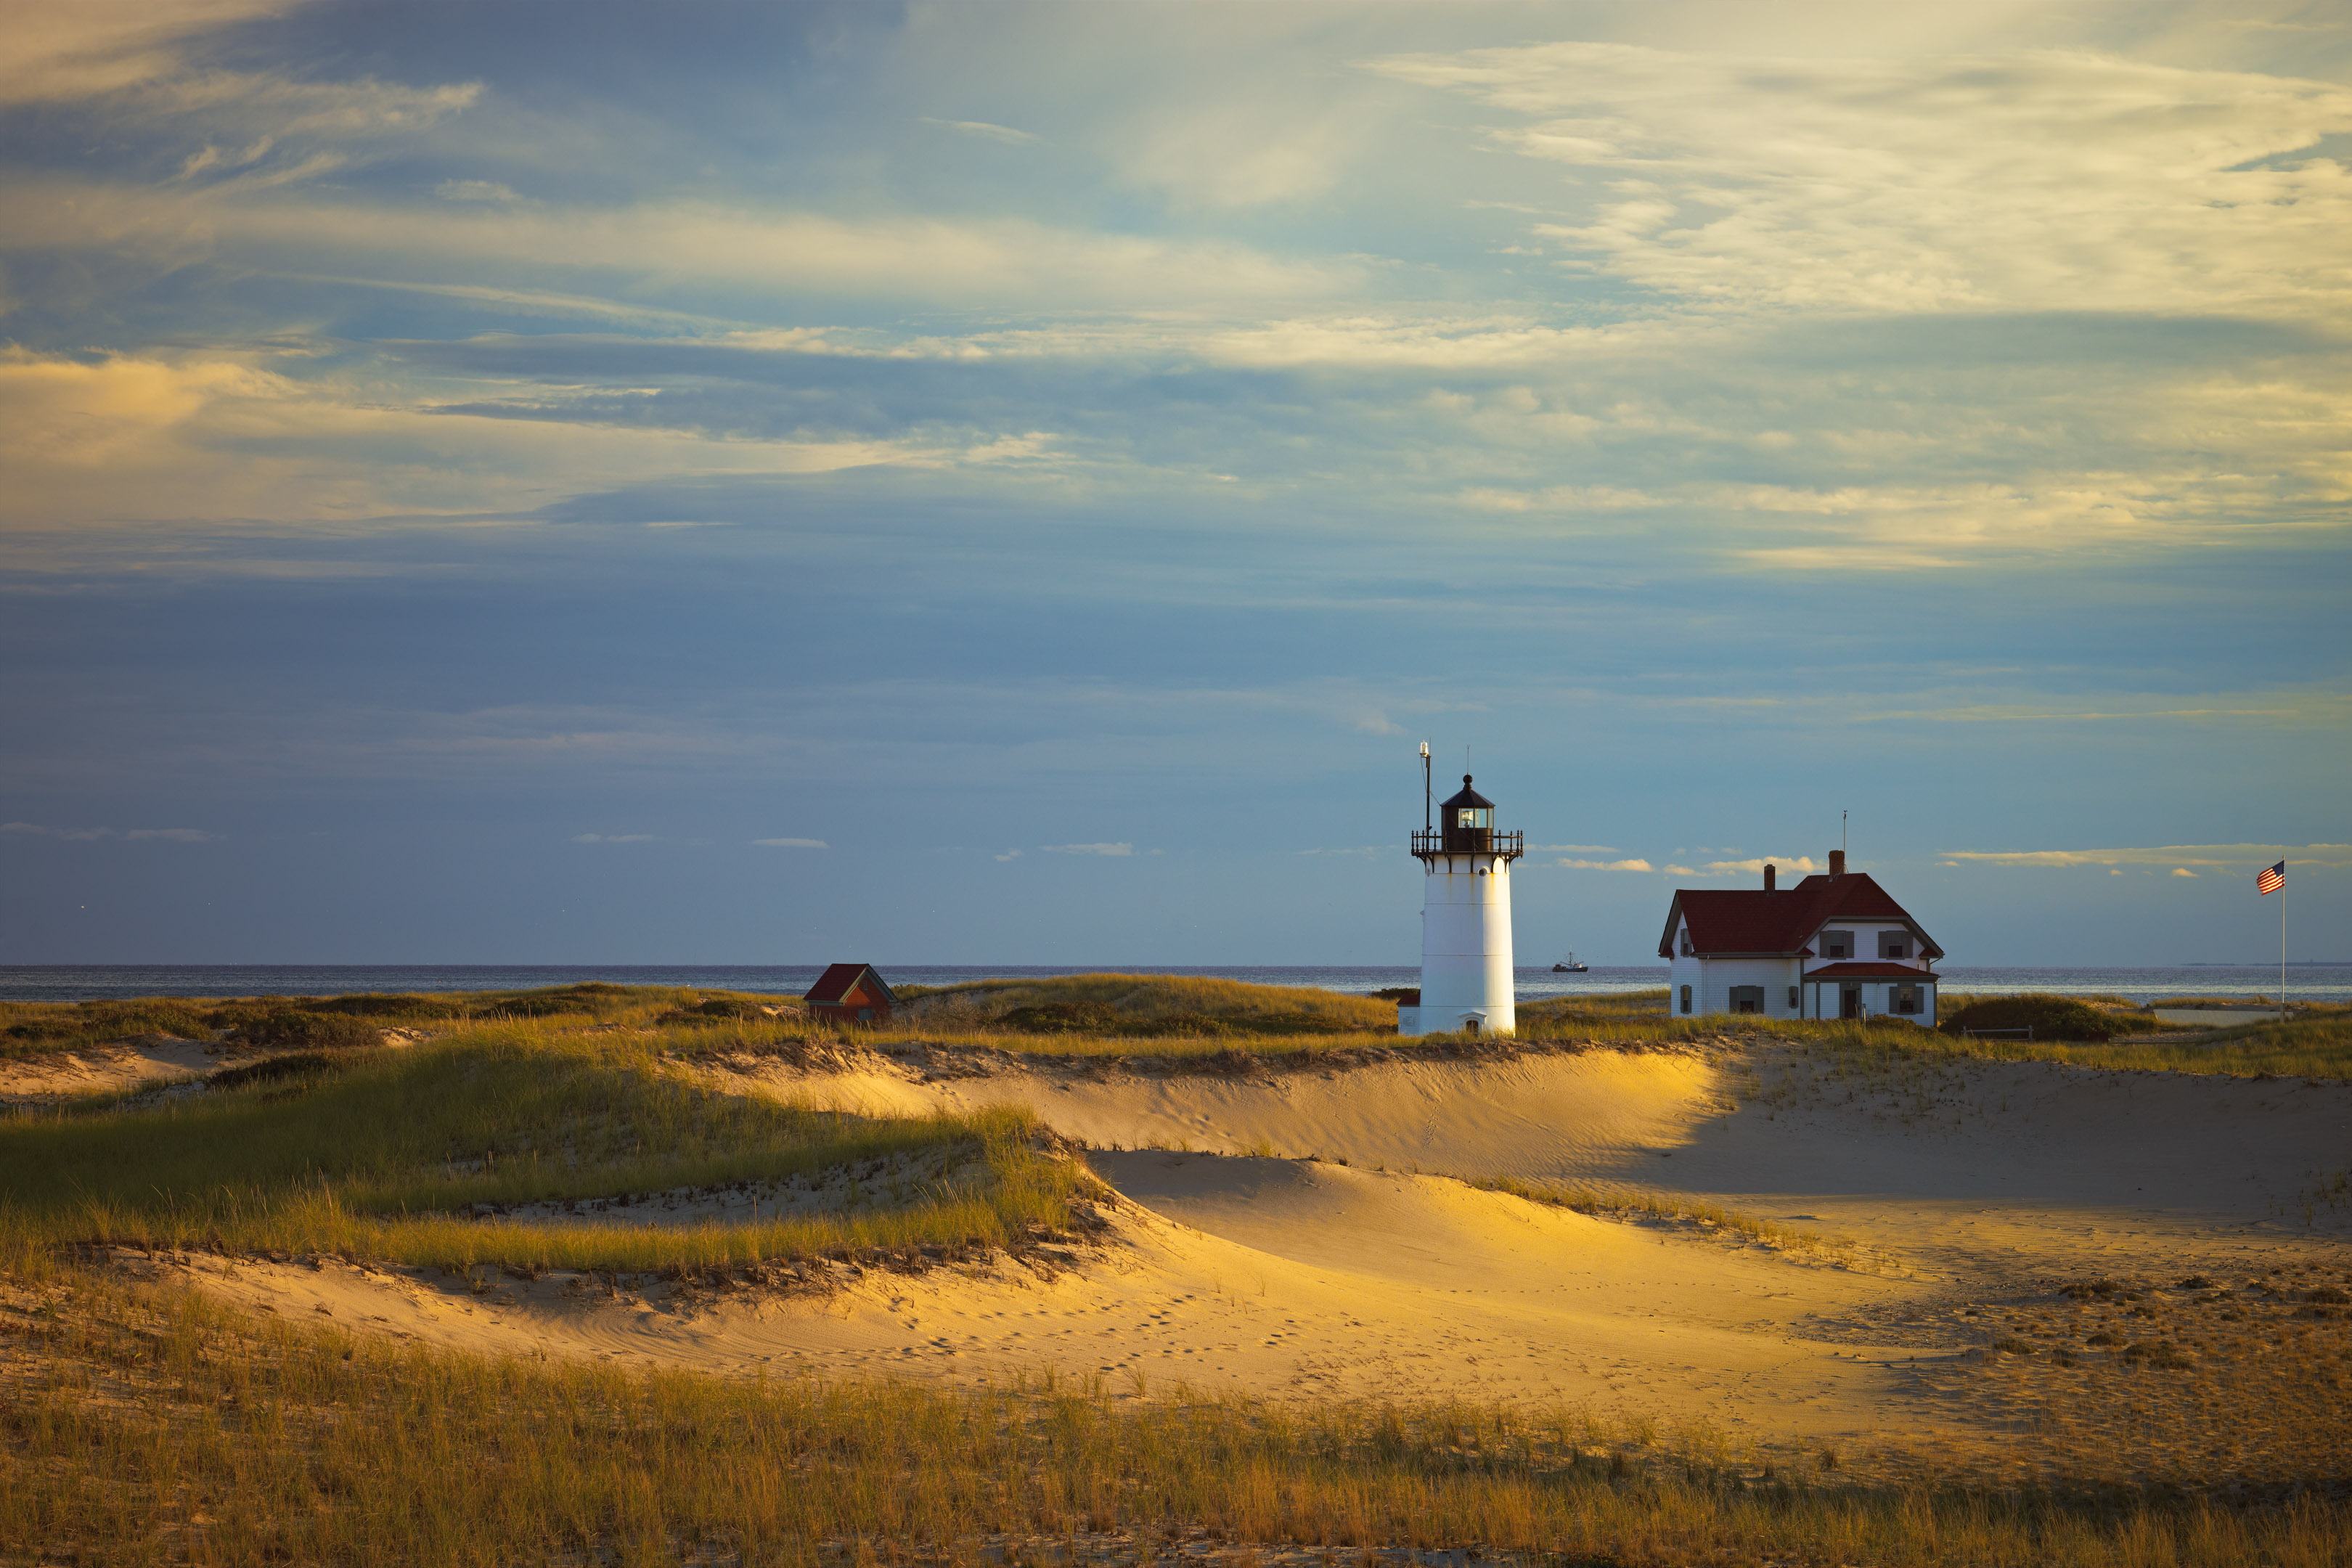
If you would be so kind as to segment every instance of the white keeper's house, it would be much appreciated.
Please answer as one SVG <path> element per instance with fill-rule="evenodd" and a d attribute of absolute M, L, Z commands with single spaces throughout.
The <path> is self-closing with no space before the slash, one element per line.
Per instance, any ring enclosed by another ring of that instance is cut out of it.
<path fill-rule="evenodd" d="M 1945 954 L 1918 923 L 1866 873 L 1846 873 L 1844 851 L 1831 851 L 1827 875 L 1811 875 L 1785 890 L 1776 888 L 1776 867 L 1765 866 L 1761 889 L 1680 889 L 1675 891 L 1658 952 L 1671 961 L 1669 1006 L 1673 1014 L 1749 1013 L 1787 1018 L 1855 1018 L 1885 1015 L 1933 1026 L 1937 1017 L 1934 962 Z"/>

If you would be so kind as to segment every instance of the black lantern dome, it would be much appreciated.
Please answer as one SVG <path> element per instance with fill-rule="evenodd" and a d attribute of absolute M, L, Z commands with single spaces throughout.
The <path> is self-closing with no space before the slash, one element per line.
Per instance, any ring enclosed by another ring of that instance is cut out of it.
<path fill-rule="evenodd" d="M 1519 832 L 1496 832 L 1493 823 L 1495 805 L 1472 788 L 1472 776 L 1463 775 L 1463 789 L 1438 806 L 1436 830 L 1414 835 L 1414 853 L 1419 856 L 1451 854 L 1490 854 L 1516 859 L 1522 852 L 1523 837 Z"/>
<path fill-rule="evenodd" d="M 1448 851 L 1485 851 L 1492 848 L 1493 803 L 1472 789 L 1472 774 L 1463 774 L 1464 788 L 1441 805 L 1439 816 L 1442 847 Z"/>

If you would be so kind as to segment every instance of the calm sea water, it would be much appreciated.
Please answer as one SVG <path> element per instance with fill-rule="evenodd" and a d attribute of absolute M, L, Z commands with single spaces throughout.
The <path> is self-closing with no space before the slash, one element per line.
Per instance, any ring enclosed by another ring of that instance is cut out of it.
<path fill-rule="evenodd" d="M 798 995 L 814 981 L 820 965 L 738 966 L 583 965 L 0 965 L 0 1001 L 58 1001 L 147 996 L 322 995 L 358 992 L 457 992 L 550 987 L 590 981 Z M 2142 1001 L 2179 994 L 2275 999 L 2280 977 L 2277 967 L 2192 965 L 2168 968 L 1949 968 L 1941 973 L 1946 992 L 2110 994 Z M 1419 983 L 1416 967 L 1158 967 L 1151 972 L 1359 993 Z M 1603 994 L 1664 986 L 1664 966 L 1595 967 L 1584 974 L 1557 974 L 1537 967 L 1517 970 L 1517 995 L 1523 1001 L 1570 994 Z M 1106 966 L 953 966 L 882 963 L 877 967 L 893 984 L 940 985 L 984 977 L 1042 977 L 1095 972 Z M 2287 968 L 2288 994 L 2297 999 L 2352 1001 L 2352 964 L 2300 964 Z"/>

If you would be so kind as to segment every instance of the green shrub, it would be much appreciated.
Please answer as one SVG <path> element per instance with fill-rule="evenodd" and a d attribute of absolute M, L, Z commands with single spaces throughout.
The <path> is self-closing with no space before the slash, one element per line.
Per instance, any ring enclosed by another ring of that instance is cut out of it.
<path fill-rule="evenodd" d="M 2032 1040 L 2070 1040 L 2103 1042 L 2117 1035 L 2129 1034 L 2152 1026 L 2154 1021 L 2143 1015 L 2120 1015 L 2103 1011 L 2069 997 L 2036 994 L 1983 998 L 1973 1002 L 1944 1017 L 1938 1027 L 1948 1035 L 1958 1036 L 1969 1030 L 2032 1030 Z"/>
<path fill-rule="evenodd" d="M 389 1020 L 417 1021 L 461 1018 L 467 1015 L 464 1004 L 446 999 L 412 994 L 380 994 L 370 993 L 304 1000 L 300 1010 Z"/>
<path fill-rule="evenodd" d="M 377 1046 L 383 1043 L 383 1025 L 347 1015 L 289 1009 L 275 1011 L 239 1025 L 234 1037 L 245 1044 L 262 1047 L 330 1048 Z"/>
<path fill-rule="evenodd" d="M 1104 1034 L 1118 1033 L 1124 1021 L 1109 1005 L 1098 1003 L 1053 1002 L 1012 1008 L 994 1020 L 1001 1028 L 1031 1034 L 1072 1033 Z"/>
<path fill-rule="evenodd" d="M 4 1036 L 10 1046 L 47 1049 L 68 1049 L 106 1041 L 158 1034 L 199 1040 L 212 1037 L 205 1015 L 194 1005 L 177 997 L 88 1002 L 36 1013 L 8 1025 Z"/>
<path fill-rule="evenodd" d="M 350 1069 L 360 1058 L 352 1054 L 331 1055 L 323 1051 L 303 1051 L 269 1058 L 248 1065 L 213 1072 L 205 1079 L 208 1089 L 227 1089 L 299 1078 L 320 1078 L 336 1076 Z"/>

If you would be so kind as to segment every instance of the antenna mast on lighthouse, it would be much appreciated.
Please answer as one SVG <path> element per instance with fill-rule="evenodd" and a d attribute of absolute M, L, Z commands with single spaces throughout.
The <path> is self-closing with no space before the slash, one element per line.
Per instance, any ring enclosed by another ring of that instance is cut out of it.
<path fill-rule="evenodd" d="M 1429 743 L 1425 741 L 1420 745 L 1420 755 L 1424 766 L 1424 834 L 1433 829 L 1432 814 L 1431 752 Z"/>

